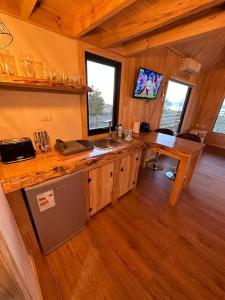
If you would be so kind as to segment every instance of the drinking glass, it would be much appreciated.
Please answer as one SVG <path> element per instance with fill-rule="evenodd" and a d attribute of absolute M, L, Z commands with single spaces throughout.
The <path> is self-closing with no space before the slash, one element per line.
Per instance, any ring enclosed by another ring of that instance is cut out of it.
<path fill-rule="evenodd" d="M 46 68 L 44 68 L 43 71 L 43 78 L 46 80 L 50 80 L 50 73 L 48 69 Z"/>
<path fill-rule="evenodd" d="M 56 81 L 57 79 L 57 74 L 56 70 L 53 69 L 49 71 L 49 79 L 52 81 Z"/>
<path fill-rule="evenodd" d="M 38 79 L 45 79 L 44 76 L 43 72 L 44 68 L 42 63 L 38 61 L 36 61 L 34 62 L 35 78 Z"/>
<path fill-rule="evenodd" d="M 24 55 L 20 57 L 20 64 L 21 70 L 23 74 L 24 77 L 29 78 L 33 78 L 35 77 L 35 73 L 34 66 L 33 57 L 30 55 Z"/>
<path fill-rule="evenodd" d="M 2 54 L 0 54 L 0 73 L 4 75 L 6 74 L 5 63 L 4 55 Z"/>
<path fill-rule="evenodd" d="M 62 72 L 61 77 L 63 82 L 65 83 L 69 82 L 69 76 L 68 71 L 64 71 L 66 72 Z"/>
<path fill-rule="evenodd" d="M 18 75 L 17 71 L 16 62 L 14 56 L 10 55 L 8 51 L 4 51 L 0 56 L 0 70 L 1 74 L 8 76 Z"/>

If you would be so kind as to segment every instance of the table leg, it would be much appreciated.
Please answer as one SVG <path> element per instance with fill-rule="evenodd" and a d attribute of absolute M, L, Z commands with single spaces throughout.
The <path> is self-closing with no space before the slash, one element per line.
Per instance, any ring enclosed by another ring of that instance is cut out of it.
<path fill-rule="evenodd" d="M 185 180 L 183 185 L 183 189 L 187 189 L 189 185 L 191 179 L 197 163 L 201 153 L 202 152 L 198 153 L 193 157 L 191 159 L 188 166 Z"/>
<path fill-rule="evenodd" d="M 189 162 L 189 159 L 185 157 L 184 157 L 180 159 L 178 167 L 176 174 L 176 178 L 173 184 L 169 199 L 169 203 L 174 206 L 177 202 L 180 194 L 183 187 L 184 182 L 186 177 L 186 173 Z"/>

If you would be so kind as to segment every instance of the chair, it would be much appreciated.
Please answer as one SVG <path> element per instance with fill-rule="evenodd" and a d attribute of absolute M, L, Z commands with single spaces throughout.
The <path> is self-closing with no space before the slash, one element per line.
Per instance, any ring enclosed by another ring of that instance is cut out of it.
<path fill-rule="evenodd" d="M 196 134 L 188 133 L 180 133 L 182 134 L 178 134 L 177 137 L 188 140 L 200 143 L 202 142 L 201 138 L 197 135 Z M 179 165 L 179 162 L 178 165 L 176 169 L 172 168 L 168 171 L 166 172 L 166 176 L 172 180 L 175 180 L 176 176 L 176 172 Z"/>
<path fill-rule="evenodd" d="M 160 153 L 156 152 L 156 155 L 153 163 L 150 168 L 154 171 L 161 171 L 163 170 L 163 166 L 159 164 L 159 154 Z M 171 129 L 167 128 L 159 128 L 155 130 L 155 132 L 164 134 L 173 136 L 174 134 L 174 133 Z M 148 162 L 146 163 L 148 164 Z M 148 165 L 146 166 L 148 167 Z"/>
<path fill-rule="evenodd" d="M 169 135 L 173 136 L 174 134 L 174 133 L 171 129 L 167 128 L 159 128 L 154 131 L 156 132 Z"/>
<path fill-rule="evenodd" d="M 192 133 L 180 133 L 182 134 L 178 134 L 177 137 L 193 141 L 201 143 L 202 142 L 201 138 L 197 135 Z"/>

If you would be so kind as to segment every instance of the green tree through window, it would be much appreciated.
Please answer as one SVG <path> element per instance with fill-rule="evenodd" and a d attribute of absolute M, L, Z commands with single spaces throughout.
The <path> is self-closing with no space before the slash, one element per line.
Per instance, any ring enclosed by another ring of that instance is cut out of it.
<path fill-rule="evenodd" d="M 92 86 L 93 92 L 89 93 L 88 97 L 89 113 L 89 114 L 94 115 L 102 114 L 105 107 L 105 102 L 102 96 L 100 91 L 96 90 L 94 90 L 94 86 L 93 88 Z"/>

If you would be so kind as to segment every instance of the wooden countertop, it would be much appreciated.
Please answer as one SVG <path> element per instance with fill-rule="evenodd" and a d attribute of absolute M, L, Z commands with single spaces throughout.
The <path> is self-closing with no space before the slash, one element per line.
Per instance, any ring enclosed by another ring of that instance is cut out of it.
<path fill-rule="evenodd" d="M 135 134 L 135 138 L 151 146 L 151 147 L 156 146 L 160 147 L 162 149 L 168 150 L 172 153 L 173 153 L 188 157 L 194 156 L 197 153 L 202 149 L 204 148 L 205 144 L 201 143 L 194 142 L 189 140 L 187 140 L 173 136 L 168 135 L 160 133 L 152 132 L 150 133 L 143 133 L 136 135 Z"/>
<path fill-rule="evenodd" d="M 81 169 L 86 169 L 92 165 L 98 163 L 106 163 L 111 160 L 116 159 L 116 156 L 127 152 L 142 148 L 144 144 L 141 140 L 133 139 L 133 141 L 129 142 L 122 141 L 122 145 L 113 149 L 107 150 L 99 150 L 95 149 L 68 156 L 64 156 L 55 150 L 54 149 L 49 152 L 37 154 L 36 158 L 16 163 L 8 164 L 0 163 L 0 179 L 4 192 L 9 193 L 24 188 L 61 176 L 68 174 Z"/>
<path fill-rule="evenodd" d="M 4 192 L 9 193 L 24 188 L 61 176 L 68 174 L 81 169 L 86 170 L 94 164 L 99 163 L 106 163 L 111 160 L 116 159 L 116 156 L 127 152 L 142 148 L 146 144 L 152 147 L 160 147 L 174 153 L 188 157 L 192 156 L 203 148 L 204 144 L 194 142 L 159 133 L 151 132 L 153 133 L 147 133 L 136 135 L 132 142 L 128 142 L 122 141 L 122 145 L 113 149 L 107 150 L 99 150 L 95 149 L 68 156 L 63 156 L 55 150 L 49 151 L 51 152 L 37 154 L 36 158 L 21 162 L 10 164 L 6 164 L 0 163 L 0 180 L 2 184 Z"/>

